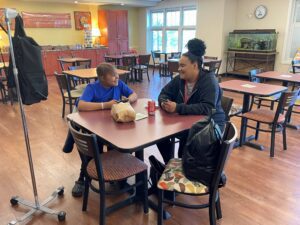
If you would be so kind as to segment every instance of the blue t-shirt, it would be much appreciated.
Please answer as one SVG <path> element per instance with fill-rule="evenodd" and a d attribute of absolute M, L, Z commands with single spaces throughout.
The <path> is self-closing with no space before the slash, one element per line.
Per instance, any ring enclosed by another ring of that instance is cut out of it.
<path fill-rule="evenodd" d="M 123 81 L 119 80 L 118 82 L 118 86 L 114 86 L 109 88 L 104 87 L 99 81 L 94 82 L 87 85 L 83 93 L 79 99 L 80 100 L 82 100 L 86 102 L 107 102 L 113 100 L 121 100 L 121 96 L 129 97 L 133 92 Z"/>

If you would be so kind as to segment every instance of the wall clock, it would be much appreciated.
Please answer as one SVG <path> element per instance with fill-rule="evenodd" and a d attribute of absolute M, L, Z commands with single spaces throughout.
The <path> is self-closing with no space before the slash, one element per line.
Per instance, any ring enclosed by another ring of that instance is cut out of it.
<path fill-rule="evenodd" d="M 267 12 L 267 7 L 263 5 L 258 5 L 260 6 L 257 6 L 254 13 L 256 18 L 258 19 L 262 19 L 266 16 Z"/>

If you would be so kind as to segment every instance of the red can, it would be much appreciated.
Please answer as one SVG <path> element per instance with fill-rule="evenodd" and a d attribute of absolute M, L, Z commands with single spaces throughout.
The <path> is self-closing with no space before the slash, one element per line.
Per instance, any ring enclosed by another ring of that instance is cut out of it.
<path fill-rule="evenodd" d="M 148 114 L 151 115 L 155 115 L 155 101 L 148 101 Z"/>

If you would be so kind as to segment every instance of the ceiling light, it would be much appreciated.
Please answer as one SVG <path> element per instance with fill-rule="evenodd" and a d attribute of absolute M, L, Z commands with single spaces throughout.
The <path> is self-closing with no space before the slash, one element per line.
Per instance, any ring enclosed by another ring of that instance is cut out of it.
<path fill-rule="evenodd" d="M 78 1 L 74 1 L 75 4 L 78 4 Z"/>
<path fill-rule="evenodd" d="M 126 4 L 122 3 L 119 5 L 123 6 Z"/>

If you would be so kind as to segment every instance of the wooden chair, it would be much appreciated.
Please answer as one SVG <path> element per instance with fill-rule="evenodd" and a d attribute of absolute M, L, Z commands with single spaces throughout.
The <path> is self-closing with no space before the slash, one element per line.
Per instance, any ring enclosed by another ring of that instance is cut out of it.
<path fill-rule="evenodd" d="M 74 89 L 79 90 L 83 91 L 87 85 L 87 84 L 91 82 L 90 81 L 89 79 L 82 79 L 75 77 L 71 76 L 70 79 L 72 81 L 72 85 L 71 89 L 76 88 Z M 83 65 L 75 66 L 69 66 L 68 69 L 70 70 L 87 69 L 87 67 L 84 63 Z"/>
<path fill-rule="evenodd" d="M 150 54 L 146 54 L 144 55 L 139 55 L 138 57 L 138 61 L 139 63 L 137 65 L 133 66 L 133 70 L 135 75 L 135 78 L 136 80 L 138 75 L 140 81 L 141 79 L 142 81 L 142 76 L 144 72 L 146 72 L 148 80 L 149 81 L 150 81 L 149 76 L 148 70 L 149 66 L 150 59 L 151 55 Z"/>
<path fill-rule="evenodd" d="M 212 61 L 208 63 L 207 68 L 209 72 L 213 72 L 215 75 L 219 83 L 220 81 L 221 83 L 221 77 L 219 75 L 219 71 L 222 61 L 223 60 L 215 60 L 217 61 Z"/>
<path fill-rule="evenodd" d="M 292 72 L 295 74 L 299 74 L 300 76 L 300 60 L 292 60 L 291 65 L 292 63 Z M 300 87 L 298 83 L 298 85 L 294 83 L 292 89 L 292 90 L 296 90 L 295 89 Z"/>
<path fill-rule="evenodd" d="M 209 215 L 210 225 L 216 225 L 216 214 L 218 219 L 222 218 L 222 217 L 219 188 L 225 186 L 220 183 L 221 179 L 221 175 L 224 169 L 225 164 L 233 148 L 235 141 L 237 137 L 237 132 L 236 128 L 232 123 L 228 122 L 225 129 L 222 143 L 220 147 L 220 154 L 218 160 L 217 166 L 213 175 L 211 184 L 208 186 L 206 186 L 200 182 L 192 181 L 186 178 L 183 172 L 182 164 L 182 160 L 179 158 L 175 158 L 170 160 L 165 169 L 157 184 L 159 197 L 158 198 L 158 208 L 157 225 L 163 225 L 163 202 L 177 206 L 186 208 L 195 209 L 209 208 Z M 169 191 L 181 194 L 195 196 L 208 196 L 209 199 L 207 203 L 203 204 L 193 205 L 181 202 L 164 199 L 164 191 Z"/>
<path fill-rule="evenodd" d="M 177 62 L 172 61 L 168 61 L 168 75 L 169 73 L 172 80 L 175 76 L 179 75 L 178 69 L 179 67 L 179 63 Z"/>
<path fill-rule="evenodd" d="M 160 68 L 160 62 L 161 64 L 160 55 L 160 51 L 158 50 L 154 50 L 156 51 L 151 51 L 151 54 L 154 68 L 153 66 L 153 75 L 154 73 L 154 72 L 157 67 Z"/>
<path fill-rule="evenodd" d="M 250 109 L 252 109 L 254 103 L 255 104 L 258 106 L 259 109 L 261 106 L 269 107 L 272 111 L 274 108 L 274 104 L 279 100 L 281 93 L 277 94 L 267 97 L 254 96 L 252 99 Z M 263 81 L 255 75 L 262 73 L 262 69 L 254 69 L 249 71 L 249 81 L 253 82 L 260 83 Z M 268 102 L 271 104 L 266 104 L 263 102 Z"/>
<path fill-rule="evenodd" d="M 106 55 L 104 57 L 105 62 L 115 65 L 116 65 L 116 59 L 109 57 Z"/>
<path fill-rule="evenodd" d="M 84 164 L 85 180 L 85 187 L 83 200 L 82 211 L 86 211 L 87 209 L 89 190 L 90 189 L 99 194 L 100 199 L 99 212 L 99 225 L 105 225 L 106 215 L 123 207 L 132 203 L 136 197 L 136 187 L 143 187 L 142 199 L 144 208 L 144 213 L 148 213 L 148 197 L 147 174 L 147 165 L 135 157 L 128 153 L 121 153 L 115 150 L 111 150 L 105 153 L 100 154 L 97 142 L 97 138 L 95 134 L 85 134 L 75 130 L 69 121 L 69 129 L 75 141 L 78 151 L 87 158 L 88 157 L 93 158 L 88 163 L 87 160 Z M 144 178 L 138 181 L 134 184 L 121 189 L 117 191 L 107 191 L 104 183 L 122 181 L 126 181 L 126 179 L 136 175 L 140 175 Z M 117 194 L 115 195 L 123 194 L 129 191 L 133 191 L 134 193 L 124 200 L 107 207 L 105 197 L 109 194 Z"/>
<path fill-rule="evenodd" d="M 136 57 L 134 56 L 123 56 L 122 59 L 122 65 L 127 68 L 125 69 L 131 72 L 130 73 L 131 80 L 133 80 L 133 68 L 136 64 Z"/>
<path fill-rule="evenodd" d="M 296 100 L 299 93 L 299 90 L 291 92 L 285 92 L 281 94 L 277 108 L 275 112 L 268 109 L 263 109 L 259 108 L 245 113 L 240 116 L 247 119 L 247 120 L 251 120 L 256 122 L 256 127 L 246 124 L 246 126 L 252 129 L 256 130 L 255 137 L 256 141 L 258 139 L 259 131 L 271 133 L 271 138 L 270 157 L 274 157 L 275 133 L 278 132 L 282 132 L 283 138 L 283 142 L 284 150 L 288 149 L 287 148 L 286 137 L 286 122 L 290 115 Z M 259 124 L 265 124 L 272 129 L 261 129 Z M 286 113 L 285 111 L 286 108 Z"/>
<path fill-rule="evenodd" d="M 224 111 L 226 119 L 226 121 L 230 121 L 230 113 L 233 102 L 233 98 L 228 97 L 224 96 L 222 96 L 221 101 L 221 105 Z"/>
<path fill-rule="evenodd" d="M 68 104 L 69 104 L 69 108 L 71 114 L 72 112 L 72 108 L 78 98 L 82 95 L 82 91 L 80 90 L 72 90 L 70 87 L 67 76 L 64 74 L 58 74 L 55 70 L 54 74 L 56 78 L 61 94 L 63 102 L 62 117 L 63 118 L 64 118 L 65 112 L 65 105 Z"/>
<path fill-rule="evenodd" d="M 119 79 L 123 81 L 123 82 L 127 84 L 128 82 L 128 76 L 130 75 L 130 71 L 129 73 L 119 75 Z M 123 70 L 127 70 L 127 68 L 128 67 L 124 66 L 117 65 L 116 68 L 119 69 Z"/>

